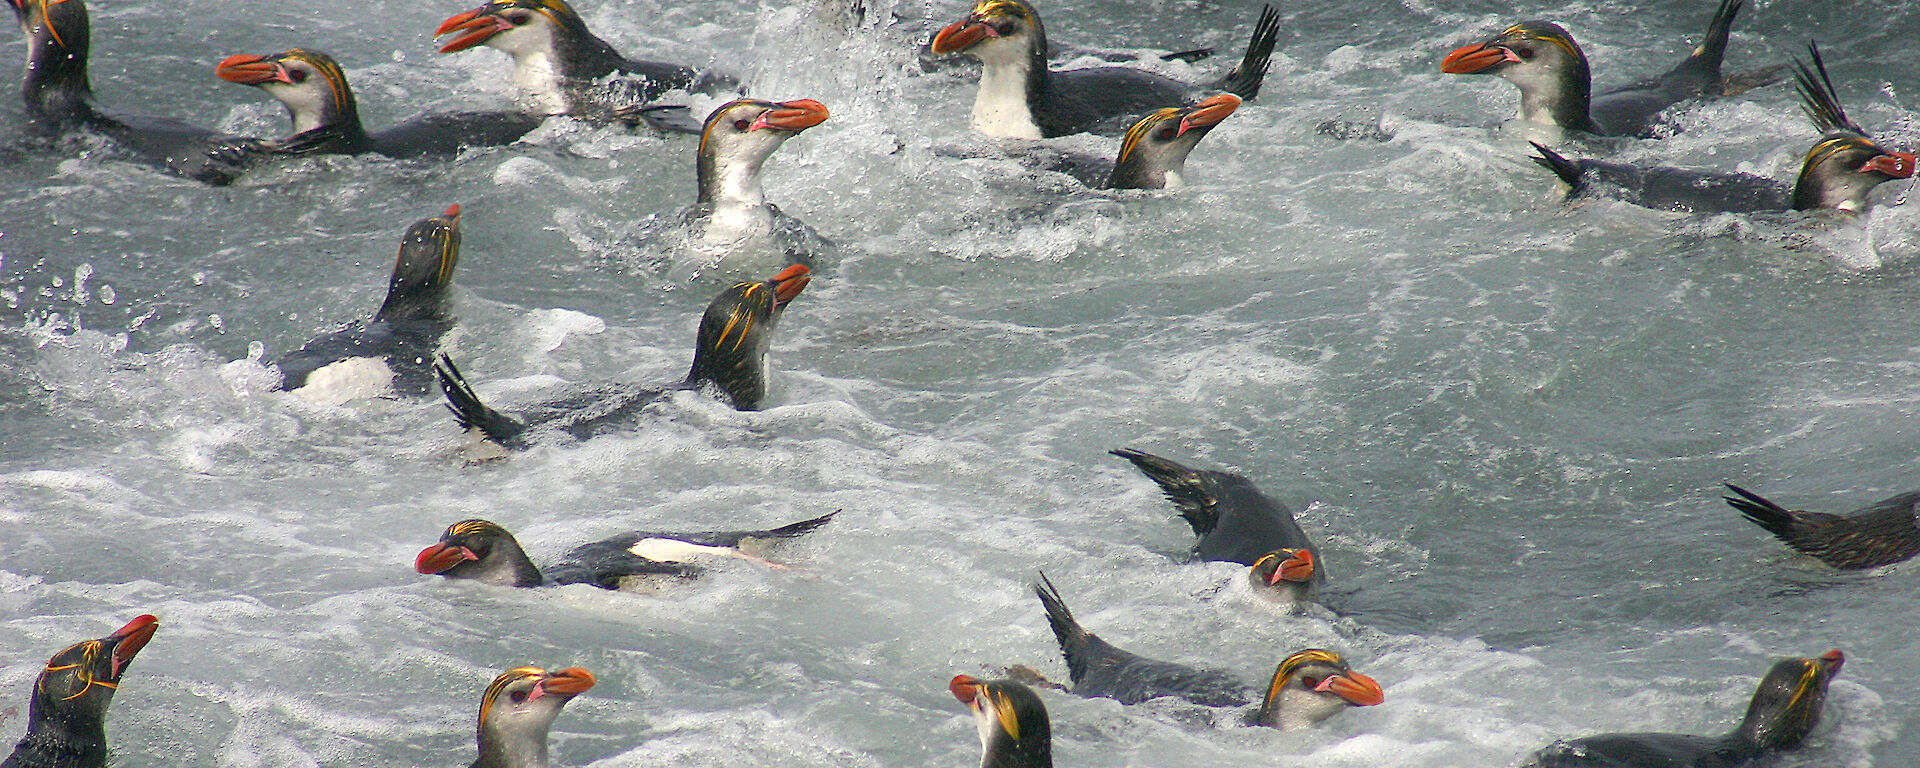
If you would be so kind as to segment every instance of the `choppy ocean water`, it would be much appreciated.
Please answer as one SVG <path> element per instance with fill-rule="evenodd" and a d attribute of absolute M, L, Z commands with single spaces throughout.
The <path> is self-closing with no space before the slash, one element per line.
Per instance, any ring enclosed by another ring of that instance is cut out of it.
<path fill-rule="evenodd" d="M 683 374 L 705 289 L 662 280 L 643 229 L 693 200 L 691 142 L 553 120 L 528 142 L 436 164 L 355 158 L 303 161 L 212 190 L 77 146 L 0 148 L 0 645 L 0 708 L 16 705 L 51 652 L 151 611 L 164 623 L 123 684 L 109 726 L 118 765 L 456 765 L 469 761 L 478 691 L 502 667 L 584 665 L 601 679 L 555 723 L 559 765 L 973 765 L 974 727 L 944 681 L 1020 662 L 1065 675 L 1028 583 L 1044 568 L 1091 630 L 1131 651 L 1263 677 L 1292 649 L 1332 647 L 1385 686 L 1388 700 L 1299 734 L 1240 728 L 1206 708 L 1049 696 L 1060 764 L 1506 766 L 1555 738 L 1604 731 L 1725 732 L 1773 658 L 1842 648 L 1849 656 L 1814 740 L 1782 765 L 1905 766 L 1918 749 L 1912 566 L 1839 575 L 1797 559 L 1718 500 L 1727 480 L 1795 506 L 1843 512 L 1915 487 L 1917 226 L 1907 184 L 1884 185 L 1866 223 L 1827 229 L 1790 217 L 1682 217 L 1603 202 L 1566 209 L 1504 121 L 1516 100 L 1504 82 L 1439 74 L 1440 55 L 1517 19 L 1552 17 L 1580 37 L 1602 85 L 1659 73 L 1696 42 L 1712 3 L 1647 0 L 1627 6 L 1399 3 L 1283 7 L 1286 24 L 1268 87 L 1196 149 L 1182 193 L 1099 194 L 995 160 L 960 160 L 972 83 L 918 67 L 914 45 L 965 9 L 953 2 L 874 7 L 872 24 L 849 34 L 801 6 L 578 3 L 598 33 L 631 55 L 717 63 L 767 98 L 819 98 L 835 116 L 785 145 L 768 166 L 769 198 L 842 246 L 781 323 L 770 408 L 741 414 L 694 395 L 677 396 L 634 431 L 466 467 L 446 411 L 429 399 L 314 406 L 270 390 L 266 359 L 376 307 L 402 229 L 456 202 L 466 211 L 452 351 L 486 394 L 511 399 L 555 379 L 669 381 Z M 511 99 L 500 54 L 435 55 L 431 29 L 464 5 L 188 2 L 161 7 L 94 2 L 94 88 L 106 103 L 257 134 L 283 130 L 278 106 L 211 75 L 219 58 L 309 45 L 343 61 L 370 125 Z M 516 531 L 537 560 L 626 529 L 757 528 L 838 510 L 841 518 L 791 552 L 793 572 L 741 566 L 664 596 L 489 589 L 414 575 L 409 558 L 455 519 L 485 516 Z M 1333 612 L 1282 617 L 1245 598 L 1233 567 L 1180 563 L 1191 536 L 1151 485 L 1106 450 L 1127 445 L 1250 476 L 1323 539 Z M 1755 2 L 1736 25 L 1730 67 L 1776 62 L 1818 37 L 1850 114 L 1889 145 L 1914 149 L 1920 8 L 1904 3 Z M 1684 109 L 1679 136 L 1620 148 L 1631 159 L 1789 176 L 1813 137 L 1787 88 Z M 1056 39 L 1105 47 L 1237 49 L 1258 8 L 1226 3 L 1065 3 L 1041 7 Z M 1324 119 L 1379 120 L 1394 140 L 1338 142 L 1314 132 Z M 1076 136 L 1062 147 L 1110 153 L 1112 141 Z M 5 98 L 0 124 L 21 124 L 20 102 Z M 0 62 L 25 56 L 10 34 Z"/>

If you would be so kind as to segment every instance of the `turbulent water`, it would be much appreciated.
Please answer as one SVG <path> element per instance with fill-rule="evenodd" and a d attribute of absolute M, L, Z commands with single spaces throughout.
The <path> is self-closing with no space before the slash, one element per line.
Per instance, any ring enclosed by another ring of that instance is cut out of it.
<path fill-rule="evenodd" d="M 1264 678 L 1293 649 L 1330 647 L 1385 686 L 1387 700 L 1298 733 L 1239 727 L 1234 713 L 1162 701 L 1132 707 L 1047 693 L 1060 766 L 1502 766 L 1557 738 L 1604 731 L 1726 732 L 1774 658 L 1843 649 L 1848 657 L 1814 738 L 1782 766 L 1906 766 L 1920 753 L 1913 565 L 1842 575 L 1791 554 L 1719 500 L 1729 480 L 1796 507 L 1843 512 L 1920 485 L 1919 210 L 1905 181 L 1884 185 L 1865 221 L 1837 225 L 1796 216 L 1677 216 L 1603 201 L 1565 209 L 1508 120 L 1518 98 L 1502 80 L 1439 74 L 1442 54 L 1519 19 L 1551 16 L 1578 35 L 1604 85 L 1659 73 L 1691 49 L 1713 8 L 1711 1 L 1291 3 L 1267 90 L 1201 142 L 1179 193 L 1098 193 L 990 156 L 965 132 L 973 85 L 964 72 L 923 73 L 915 46 L 966 9 L 953 1 L 872 6 L 867 25 L 847 32 L 807 6 L 580 0 L 589 24 L 629 55 L 704 62 L 741 75 L 757 97 L 824 101 L 833 118 L 787 143 L 767 166 L 769 198 L 838 244 L 775 338 L 770 407 L 744 414 L 688 392 L 659 405 L 631 431 L 469 466 L 448 412 L 430 398 L 315 406 L 273 390 L 265 360 L 374 309 L 406 224 L 457 203 L 466 211 L 451 351 L 488 398 L 521 403 L 556 380 L 674 381 L 686 371 L 696 315 L 716 286 L 665 279 L 651 225 L 693 201 L 693 141 L 553 120 L 522 144 L 435 163 L 340 157 L 287 163 L 211 189 L 118 158 L 98 140 L 0 146 L 0 707 L 17 707 L 49 654 L 151 611 L 164 623 L 123 683 L 109 725 L 117 766 L 465 765 L 480 691 L 504 667 L 583 665 L 601 681 L 562 713 L 551 740 L 558 765 L 970 766 L 979 760 L 973 723 L 944 683 L 1022 663 L 1066 675 L 1029 584 L 1044 569 L 1090 629 L 1134 652 Z M 461 3 L 94 2 L 94 88 L 105 103 L 257 135 L 284 132 L 279 106 L 211 74 L 221 57 L 310 46 L 334 53 L 352 77 L 369 124 L 511 101 L 502 54 L 435 55 L 429 33 Z M 765 527 L 845 509 L 771 570 L 744 563 L 663 595 L 489 588 L 414 574 L 409 559 L 454 520 L 483 516 L 518 532 L 537 560 L 623 530 Z M 1181 562 L 1192 537 L 1151 483 L 1105 451 L 1125 445 L 1244 474 L 1299 512 L 1331 575 L 1330 612 L 1286 617 L 1250 599 L 1234 566 Z M 1755 0 L 1736 25 L 1730 69 L 1780 62 L 1817 36 L 1851 115 L 1893 148 L 1919 147 L 1920 6 L 1904 0 Z M 1589 148 L 1621 158 L 1790 177 L 1815 137 L 1787 87 L 1680 109 L 1676 137 Z M 1113 49 L 1239 48 L 1258 10 L 1252 3 L 1082 1 L 1041 6 L 1055 39 Z M 1326 119 L 1379 124 L 1393 139 L 1337 141 L 1314 131 Z M 1054 145 L 1105 154 L 1115 142 L 1082 135 Z M 1223 57 L 1166 71 L 1198 79 L 1227 65 Z M 22 125 L 21 103 L 5 98 L 0 125 Z M 8 36 L 0 60 L 23 60 L 25 44 Z"/>

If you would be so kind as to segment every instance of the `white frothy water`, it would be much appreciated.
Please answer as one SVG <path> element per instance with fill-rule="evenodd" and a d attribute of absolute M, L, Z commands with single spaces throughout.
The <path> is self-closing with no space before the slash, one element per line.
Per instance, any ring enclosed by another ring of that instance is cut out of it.
<path fill-rule="evenodd" d="M 109 726 L 117 766 L 459 765 L 469 761 L 479 691 L 503 667 L 583 665 L 601 681 L 555 723 L 558 765 L 968 766 L 979 760 L 972 722 L 944 682 L 1021 663 L 1066 676 L 1029 584 L 1044 569 L 1088 628 L 1129 650 L 1263 679 L 1294 649 L 1328 647 L 1386 686 L 1386 702 L 1293 734 L 1237 726 L 1237 714 L 1162 700 L 1132 707 L 1048 692 L 1060 765 L 1509 766 L 1554 739 L 1605 731 L 1727 732 L 1775 657 L 1846 651 L 1822 727 L 1784 766 L 1905 765 L 1918 748 L 1910 565 L 1842 575 L 1796 558 L 1717 499 L 1728 480 L 1792 506 L 1843 512 L 1920 485 L 1914 454 L 1916 229 L 1905 183 L 1886 184 L 1866 222 L 1833 228 L 1794 217 L 1677 216 L 1601 201 L 1564 209 L 1517 133 L 1497 129 L 1518 98 L 1503 81 L 1438 74 L 1444 52 L 1522 18 L 1553 17 L 1580 37 L 1604 85 L 1658 73 L 1695 43 L 1713 4 L 1691 0 L 1459 11 L 1421 2 L 1290 7 L 1268 86 L 1195 149 L 1181 193 L 1100 193 L 993 156 L 963 159 L 971 80 L 919 70 L 913 47 L 964 7 L 871 6 L 868 26 L 846 33 L 806 8 L 619 1 L 575 5 L 600 34 L 633 57 L 716 62 L 769 99 L 819 98 L 834 117 L 786 143 L 767 165 L 768 198 L 839 244 L 777 331 L 769 409 L 742 414 L 691 392 L 658 403 L 633 430 L 468 467 L 446 410 L 429 399 L 313 404 L 273 390 L 264 360 L 376 307 L 405 225 L 459 202 L 465 236 L 449 350 L 487 398 L 520 403 L 557 381 L 675 382 L 686 373 L 697 314 L 718 286 L 667 281 L 644 223 L 693 202 L 693 142 L 554 120 L 520 144 L 435 163 L 324 157 L 256 171 L 231 188 L 208 189 L 115 159 L 91 142 L 0 147 L 0 306 L 0 615 L 0 707 L 17 706 L 49 654 L 151 611 L 164 623 L 123 683 Z M 210 74 L 222 56 L 315 46 L 347 67 L 370 125 L 512 101 L 504 55 L 433 55 L 426 35 L 459 7 L 382 1 L 350 7 L 193 1 L 157 7 L 94 3 L 95 88 L 105 103 L 254 133 L 280 130 L 278 106 Z M 623 530 L 766 528 L 840 509 L 836 521 L 783 551 L 791 572 L 727 561 L 712 578 L 646 598 L 578 587 L 509 591 L 415 575 L 409 559 L 452 521 L 483 516 L 514 530 L 538 561 Z M 1322 539 L 1333 610 L 1284 616 L 1248 596 L 1233 566 L 1180 563 L 1191 536 L 1151 484 L 1105 450 L 1127 445 L 1250 476 Z M 1730 69 L 1781 61 L 1817 29 L 1849 113 L 1893 148 L 1915 148 L 1912 44 L 1920 9 L 1889 1 L 1875 10 L 1750 6 L 1737 24 Z M 1814 138 L 1787 87 L 1683 109 L 1678 136 L 1582 152 L 1788 177 Z M 1197 77 L 1229 65 L 1258 11 L 1252 4 L 1045 4 L 1050 34 L 1086 46 L 1220 49 L 1200 65 L 1152 64 Z M 1313 130 L 1328 118 L 1380 123 L 1392 141 L 1336 141 Z M 1059 148 L 1111 152 L 1115 141 L 1074 136 Z M 24 730 L 20 713 L 0 722 L 0 741 Z"/>

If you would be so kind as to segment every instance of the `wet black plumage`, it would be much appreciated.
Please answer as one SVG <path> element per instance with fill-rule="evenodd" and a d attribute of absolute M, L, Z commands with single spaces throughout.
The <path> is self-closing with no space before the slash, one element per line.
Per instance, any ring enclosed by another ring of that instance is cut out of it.
<path fill-rule="evenodd" d="M 1794 549 L 1837 568 L 1852 570 L 1872 568 L 1904 561 L 1920 553 L 1920 491 L 1902 493 L 1845 515 L 1787 509 L 1759 495 L 1728 483 L 1727 488 L 1737 495 L 1724 497 L 1725 501 L 1749 520 L 1765 529 Z"/>

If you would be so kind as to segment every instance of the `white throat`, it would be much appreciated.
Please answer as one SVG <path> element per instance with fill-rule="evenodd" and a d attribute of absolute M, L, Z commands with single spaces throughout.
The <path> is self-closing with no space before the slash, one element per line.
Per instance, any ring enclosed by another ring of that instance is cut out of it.
<path fill-rule="evenodd" d="M 564 114 L 570 110 L 563 79 L 554 56 L 553 29 L 545 24 L 530 24 L 525 26 L 502 32 L 487 40 L 485 44 L 507 53 L 513 58 L 515 66 L 511 81 L 534 99 L 540 109 L 550 114 Z"/>
<path fill-rule="evenodd" d="M 1026 90 L 1029 71 L 1032 63 L 1024 38 L 1001 38 L 981 42 L 970 52 L 983 63 L 983 70 L 971 116 L 971 128 L 990 136 L 1004 138 L 1039 139 L 1043 137 L 1029 107 Z"/>

